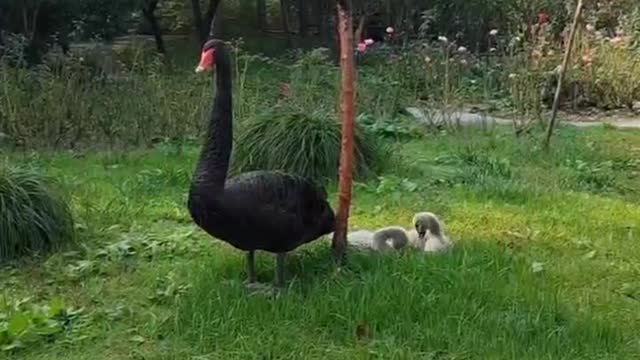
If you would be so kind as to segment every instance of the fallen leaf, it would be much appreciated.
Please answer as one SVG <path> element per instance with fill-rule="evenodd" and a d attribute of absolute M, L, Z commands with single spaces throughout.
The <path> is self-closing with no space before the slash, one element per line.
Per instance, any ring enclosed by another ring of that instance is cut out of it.
<path fill-rule="evenodd" d="M 135 335 L 130 338 L 130 341 L 140 344 L 144 343 L 146 341 L 145 338 L 139 335 Z"/>
<path fill-rule="evenodd" d="M 544 263 L 538 262 L 533 262 L 532 265 L 532 269 L 533 273 L 538 273 L 543 271 L 544 269 Z"/>
<path fill-rule="evenodd" d="M 358 340 L 365 340 L 369 338 L 370 336 L 370 330 L 368 325 L 366 322 L 362 324 L 359 324 L 356 326 L 355 335 Z"/>

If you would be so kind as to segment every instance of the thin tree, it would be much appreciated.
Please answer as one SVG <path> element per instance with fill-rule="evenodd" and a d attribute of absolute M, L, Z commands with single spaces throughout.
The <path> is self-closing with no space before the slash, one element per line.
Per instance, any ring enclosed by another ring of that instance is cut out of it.
<path fill-rule="evenodd" d="M 282 29 L 286 38 L 287 45 L 289 48 L 292 44 L 290 36 L 289 8 L 290 8 L 288 0 L 280 0 L 280 13 Z"/>
<path fill-rule="evenodd" d="M 549 148 L 551 139 L 556 122 L 561 92 L 565 76 L 571 55 L 574 40 L 577 27 L 583 6 L 583 0 L 578 0 L 571 28 L 562 63 L 558 76 L 558 80 L 552 108 L 552 114 L 548 126 L 544 146 L 547 150 Z"/>
<path fill-rule="evenodd" d="M 201 46 L 206 42 L 208 36 L 209 28 L 204 25 L 206 24 L 211 24 L 212 20 L 215 16 L 219 5 L 222 0 L 209 0 L 208 2 L 207 9 L 203 16 L 200 0 L 191 0 L 192 12 L 194 28 L 197 33 L 198 38 Z"/>
<path fill-rule="evenodd" d="M 347 243 L 346 239 L 352 194 L 352 180 L 354 164 L 354 131 L 355 103 L 355 71 L 353 45 L 353 26 L 350 0 L 342 0 L 337 2 L 338 22 L 338 28 L 340 43 L 340 61 L 342 81 L 341 104 L 342 130 L 342 142 L 339 175 L 339 187 L 338 191 L 339 201 L 336 217 L 336 227 L 332 241 L 332 246 L 335 259 L 340 265 L 345 259 Z"/>
<path fill-rule="evenodd" d="M 142 7 L 142 12 L 145 18 L 149 23 L 155 40 L 158 53 L 165 54 L 166 52 L 162 35 L 161 29 L 157 20 L 155 13 L 159 0 L 144 0 Z"/>
<path fill-rule="evenodd" d="M 205 36 L 206 34 L 204 27 L 203 29 L 204 25 L 202 15 L 201 5 L 200 4 L 200 0 L 191 0 L 193 19 L 193 24 L 198 36 L 201 46 L 206 40 Z"/>
<path fill-rule="evenodd" d="M 204 17 L 205 19 L 205 24 L 212 24 L 213 19 L 217 17 L 220 6 L 222 0 L 209 0 L 208 7 Z M 216 31 L 220 30 L 221 23 L 220 19 L 214 23 L 216 26 Z M 202 36 L 206 40 L 207 36 L 206 27 Z M 211 31 L 210 29 L 209 34 L 212 34 Z"/>
<path fill-rule="evenodd" d="M 307 14 L 308 14 L 306 6 L 306 2 L 303 0 L 297 0 L 297 5 L 296 3 L 298 19 L 299 35 L 300 38 L 306 38 L 308 24 L 307 23 Z"/>
<path fill-rule="evenodd" d="M 258 28 L 261 31 L 265 31 L 266 29 L 267 24 L 267 20 L 266 16 L 267 12 L 266 0 L 256 0 L 256 12 Z"/>

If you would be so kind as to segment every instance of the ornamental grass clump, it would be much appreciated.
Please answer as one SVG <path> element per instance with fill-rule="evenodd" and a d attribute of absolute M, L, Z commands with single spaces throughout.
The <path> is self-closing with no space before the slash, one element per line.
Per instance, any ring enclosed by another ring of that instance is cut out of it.
<path fill-rule="evenodd" d="M 55 188 L 53 183 L 50 179 L 31 170 L 21 169 L 0 165 L 0 262 L 16 259 L 23 256 L 57 249 L 74 239 L 74 230 L 73 221 L 70 209 L 65 200 Z"/>
<path fill-rule="evenodd" d="M 312 113 L 277 107 L 247 120 L 241 125 L 234 154 L 234 170 L 241 172 L 256 170 L 280 170 L 319 180 L 337 180 L 341 145 L 341 124 L 331 115 L 320 111 Z M 384 166 L 389 156 L 389 152 L 383 141 L 359 126 L 356 126 L 355 144 L 356 174 L 362 177 L 377 174 Z"/>

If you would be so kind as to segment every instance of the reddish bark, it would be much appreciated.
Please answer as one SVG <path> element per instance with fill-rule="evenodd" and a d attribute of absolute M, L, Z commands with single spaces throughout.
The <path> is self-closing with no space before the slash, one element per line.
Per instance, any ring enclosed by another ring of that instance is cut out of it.
<path fill-rule="evenodd" d="M 340 43 L 340 60 L 342 76 L 341 110 L 342 124 L 342 143 L 339 174 L 339 202 L 336 217 L 336 227 L 332 241 L 332 246 L 335 259 L 339 263 L 344 262 L 347 243 L 346 239 L 352 192 L 352 180 L 354 164 L 354 128 L 355 106 L 355 71 L 353 45 L 353 31 L 351 13 L 338 3 L 337 7 L 338 13 L 338 24 Z"/>

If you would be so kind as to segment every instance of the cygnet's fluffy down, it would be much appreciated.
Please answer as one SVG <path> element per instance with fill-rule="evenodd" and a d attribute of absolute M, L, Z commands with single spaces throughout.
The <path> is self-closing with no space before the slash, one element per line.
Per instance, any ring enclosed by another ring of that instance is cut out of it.
<path fill-rule="evenodd" d="M 434 213 L 426 212 L 416 213 L 413 220 L 415 228 L 408 233 L 409 241 L 412 246 L 427 252 L 440 252 L 445 251 L 451 248 L 453 244 L 444 233 L 442 223 Z"/>
<path fill-rule="evenodd" d="M 424 245 L 421 241 L 420 237 L 416 229 L 412 229 L 407 231 L 407 235 L 409 240 L 409 245 L 412 247 L 418 248 L 422 248 L 425 246 Z"/>
<path fill-rule="evenodd" d="M 408 244 L 409 240 L 405 229 L 397 226 L 392 226 L 388 227 L 382 228 L 374 232 L 367 230 L 360 230 L 354 231 L 348 234 L 347 239 L 349 245 L 359 249 L 374 250 L 372 251 L 382 252 L 390 250 L 397 250 L 403 248 Z"/>
<path fill-rule="evenodd" d="M 347 235 L 347 241 L 349 245 L 355 247 L 359 249 L 371 249 L 372 247 L 373 238 L 374 232 L 367 230 L 359 230 L 351 232 Z"/>
<path fill-rule="evenodd" d="M 424 252 L 440 252 L 447 251 L 453 247 L 453 244 L 445 234 L 437 235 L 432 234 L 428 230 L 426 234 L 426 239 L 424 247 Z"/>
<path fill-rule="evenodd" d="M 398 250 L 406 246 L 409 241 L 407 233 L 405 229 L 401 227 L 397 226 L 390 226 L 377 230 L 373 235 L 373 243 L 377 250 L 387 250 L 391 249 Z"/>

